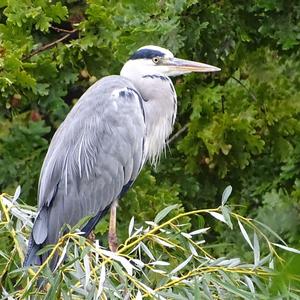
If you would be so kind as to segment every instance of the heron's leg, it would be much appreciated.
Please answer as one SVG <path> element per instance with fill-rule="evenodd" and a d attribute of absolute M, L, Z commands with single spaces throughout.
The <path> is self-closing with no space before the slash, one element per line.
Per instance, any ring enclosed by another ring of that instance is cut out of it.
<path fill-rule="evenodd" d="M 109 247 L 112 252 L 116 252 L 118 245 L 116 231 L 116 217 L 117 205 L 117 201 L 114 201 L 110 209 L 110 217 L 109 228 L 108 241 Z"/>

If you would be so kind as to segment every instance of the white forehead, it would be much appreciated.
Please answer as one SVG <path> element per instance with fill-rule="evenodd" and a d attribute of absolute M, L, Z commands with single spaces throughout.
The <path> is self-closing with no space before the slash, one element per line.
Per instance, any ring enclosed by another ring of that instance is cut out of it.
<path fill-rule="evenodd" d="M 138 51 L 143 49 L 147 49 L 157 51 L 159 51 L 165 54 L 165 57 L 172 58 L 174 57 L 173 53 L 167 49 L 157 46 L 153 45 L 146 45 L 148 46 L 144 46 L 138 49 Z"/>

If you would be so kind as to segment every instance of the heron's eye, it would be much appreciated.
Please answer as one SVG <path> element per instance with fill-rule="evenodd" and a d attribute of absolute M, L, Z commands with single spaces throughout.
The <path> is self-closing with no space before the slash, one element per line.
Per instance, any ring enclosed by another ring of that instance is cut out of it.
<path fill-rule="evenodd" d="M 159 57 L 155 57 L 151 60 L 156 64 L 158 64 L 160 60 L 160 58 Z"/>

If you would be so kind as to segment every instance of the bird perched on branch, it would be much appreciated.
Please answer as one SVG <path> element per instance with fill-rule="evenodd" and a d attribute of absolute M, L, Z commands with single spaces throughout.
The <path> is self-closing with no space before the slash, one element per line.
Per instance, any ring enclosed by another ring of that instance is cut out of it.
<path fill-rule="evenodd" d="M 117 202 L 132 185 L 147 160 L 154 164 L 165 147 L 175 121 L 177 108 L 177 99 L 175 90 L 169 76 L 176 76 L 192 72 L 215 72 L 221 69 L 206 64 L 175 58 L 169 50 L 156 46 L 149 45 L 138 49 L 124 65 L 119 76 L 108 76 L 98 81 L 88 89 L 74 106 L 56 132 L 51 142 L 41 170 L 38 194 L 38 213 L 32 230 L 24 265 L 41 265 L 49 254 L 37 255 L 37 251 L 46 245 L 56 243 L 62 234 L 61 230 L 65 224 L 72 226 L 76 225 L 83 217 L 92 216 L 81 230 L 85 235 L 89 235 L 101 218 L 110 210 L 109 246 L 112 251 L 116 251 L 117 246 L 116 231 L 116 210 Z M 55 268 L 55 259 L 51 264 L 51 268 Z"/>

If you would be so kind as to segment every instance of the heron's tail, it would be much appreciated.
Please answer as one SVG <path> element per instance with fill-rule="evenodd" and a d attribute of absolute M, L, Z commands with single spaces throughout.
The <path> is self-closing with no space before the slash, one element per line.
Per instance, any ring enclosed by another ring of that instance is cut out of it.
<path fill-rule="evenodd" d="M 42 249 L 45 245 L 45 243 L 41 244 L 36 244 L 32 236 L 31 237 L 29 241 L 28 249 L 23 265 L 24 267 L 35 266 L 39 266 L 43 264 L 48 257 L 50 253 L 50 251 L 39 255 L 37 252 Z M 59 256 L 55 252 L 49 263 L 49 266 L 52 271 L 54 270 L 57 264 Z"/>
<path fill-rule="evenodd" d="M 44 241 L 40 244 L 37 244 L 33 236 L 33 233 L 31 233 L 31 236 L 29 241 L 27 253 L 24 262 L 23 266 L 26 267 L 34 265 L 42 265 L 47 258 L 50 253 L 48 252 L 38 255 L 37 254 L 38 251 L 48 244 L 47 239 L 40 239 Z M 84 236 L 88 236 L 95 227 L 99 221 L 107 212 L 111 206 L 107 206 L 105 209 L 100 211 L 85 224 L 81 231 L 84 232 Z M 35 227 L 35 226 L 39 226 L 39 231 L 40 229 L 43 234 L 45 229 L 45 225 L 44 218 L 38 218 L 38 216 L 34 224 L 33 232 Z M 55 267 L 59 258 L 56 252 L 50 260 L 50 270 L 54 270 Z M 55 243 L 58 239 L 58 236 L 55 241 Z"/>
<path fill-rule="evenodd" d="M 36 244 L 34 240 L 32 234 L 29 241 L 29 243 L 27 252 L 23 265 L 23 267 L 28 267 L 33 265 L 38 266 L 42 265 L 42 264 L 44 261 L 42 257 L 44 256 L 42 255 L 37 255 L 37 252 L 45 245 L 41 244 Z M 45 278 L 39 277 L 37 281 L 37 288 L 40 289 L 44 288 L 47 281 L 46 282 Z"/>
<path fill-rule="evenodd" d="M 41 265 L 42 263 L 42 258 L 39 254 L 38 256 L 37 253 L 43 246 L 42 244 L 36 244 L 32 236 L 30 237 L 27 253 L 24 262 L 23 266 L 26 267 L 33 265 Z"/>

